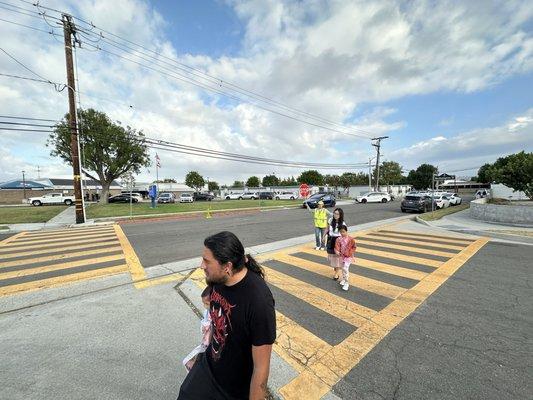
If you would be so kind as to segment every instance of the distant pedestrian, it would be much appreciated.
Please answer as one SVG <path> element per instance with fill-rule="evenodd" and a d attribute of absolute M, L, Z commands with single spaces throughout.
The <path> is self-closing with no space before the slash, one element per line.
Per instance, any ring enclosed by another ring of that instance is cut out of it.
<path fill-rule="evenodd" d="M 339 282 L 343 290 L 347 291 L 349 288 L 349 268 L 355 254 L 356 246 L 355 239 L 348 235 L 348 230 L 346 226 L 342 226 L 340 229 L 341 236 L 336 241 L 335 249 L 335 253 L 341 257 L 342 263 L 342 280 Z"/>
<path fill-rule="evenodd" d="M 325 236 L 327 237 L 326 244 L 326 248 L 328 255 L 328 259 L 332 268 L 334 269 L 334 273 L 333 280 L 339 280 L 339 274 L 342 268 L 342 261 L 340 256 L 335 253 L 335 245 L 337 238 L 341 237 L 340 229 L 346 226 L 344 219 L 344 211 L 340 208 L 336 208 L 333 213 L 333 217 L 328 221 L 328 228 L 327 232 Z"/>
<path fill-rule="evenodd" d="M 273 296 L 265 282 L 263 270 L 250 255 L 246 255 L 242 244 L 232 232 L 221 232 L 205 239 L 201 267 L 204 271 L 207 283 L 214 285 L 210 297 L 210 313 L 213 331 L 210 343 L 205 353 L 200 354 L 181 386 L 178 400 L 193 400 L 246 399 L 257 400 L 265 398 L 269 372 L 272 346 L 276 337 L 276 322 Z"/>
<path fill-rule="evenodd" d="M 324 237 L 327 229 L 328 221 L 328 216 L 332 216 L 332 213 L 324 207 L 324 203 L 321 199 L 317 204 L 317 209 L 312 210 L 307 202 L 305 203 L 308 210 L 313 212 L 314 219 L 316 250 L 325 250 L 325 241 Z"/>
<path fill-rule="evenodd" d="M 210 298 L 212 290 L 212 285 L 207 285 L 203 291 L 201 295 L 202 301 L 205 309 L 202 320 L 200 322 L 200 326 L 202 337 L 201 343 L 190 352 L 183 360 L 183 364 L 188 371 L 190 371 L 196 360 L 198 355 L 205 352 L 210 343 L 211 339 L 212 332 L 211 317 L 209 312 L 210 308 Z"/>

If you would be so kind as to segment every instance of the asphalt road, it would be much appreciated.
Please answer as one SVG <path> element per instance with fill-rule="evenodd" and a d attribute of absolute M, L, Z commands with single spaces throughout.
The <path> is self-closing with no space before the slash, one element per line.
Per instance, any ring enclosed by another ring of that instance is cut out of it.
<path fill-rule="evenodd" d="M 313 218 L 310 212 L 302 208 L 258 212 L 233 216 L 220 216 L 210 219 L 200 218 L 188 220 L 171 219 L 130 223 L 122 225 L 123 230 L 134 248 L 143 266 L 147 267 L 199 256 L 202 250 L 205 237 L 223 230 L 233 231 L 242 241 L 246 247 L 258 245 L 291 238 L 313 233 Z M 353 204 L 340 206 L 345 212 L 345 219 L 348 226 L 366 223 L 401 216 L 400 203 L 396 201 L 391 203 L 361 204 Z"/>

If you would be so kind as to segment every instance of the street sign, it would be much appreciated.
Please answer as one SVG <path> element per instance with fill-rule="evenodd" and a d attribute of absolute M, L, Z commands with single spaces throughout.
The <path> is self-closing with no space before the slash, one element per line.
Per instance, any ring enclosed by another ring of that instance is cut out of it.
<path fill-rule="evenodd" d="M 304 183 L 302 184 L 301 184 L 299 189 L 300 193 L 300 196 L 304 198 L 308 197 L 310 189 L 308 185 Z"/>
<path fill-rule="evenodd" d="M 155 185 L 151 185 L 149 191 L 149 197 L 154 198 L 154 200 L 157 196 L 157 186 Z"/>

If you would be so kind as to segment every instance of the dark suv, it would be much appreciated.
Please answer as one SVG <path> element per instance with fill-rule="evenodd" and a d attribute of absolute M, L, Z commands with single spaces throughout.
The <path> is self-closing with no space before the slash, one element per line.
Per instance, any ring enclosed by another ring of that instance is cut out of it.
<path fill-rule="evenodd" d="M 275 195 L 274 192 L 260 192 L 259 197 L 260 199 L 264 199 L 273 200 Z"/>
<path fill-rule="evenodd" d="M 401 211 L 404 212 L 410 211 L 425 212 L 432 210 L 432 197 L 425 195 L 406 195 L 404 199 L 402 200 L 401 205 Z"/>
<path fill-rule="evenodd" d="M 199 192 L 195 193 L 194 192 L 193 197 L 194 201 L 212 201 L 214 198 L 214 196 L 208 193 L 197 193 Z"/>
<path fill-rule="evenodd" d="M 336 203 L 336 199 L 335 196 L 327 193 L 318 193 L 313 195 L 303 202 L 303 208 L 306 208 L 306 203 L 311 209 L 318 208 L 318 204 L 319 200 L 324 202 L 324 207 L 335 207 Z"/>

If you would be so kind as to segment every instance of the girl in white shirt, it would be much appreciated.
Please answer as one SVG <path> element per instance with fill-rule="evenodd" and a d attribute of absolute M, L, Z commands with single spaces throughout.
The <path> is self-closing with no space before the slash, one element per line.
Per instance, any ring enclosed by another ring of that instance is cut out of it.
<path fill-rule="evenodd" d="M 340 208 L 336 208 L 333 213 L 333 217 L 328 221 L 328 230 L 324 238 L 325 242 L 327 236 L 327 250 L 328 256 L 327 256 L 331 266 L 334 270 L 334 274 L 333 279 L 338 281 L 339 277 L 339 273 L 342 269 L 342 262 L 341 258 L 335 252 L 335 242 L 337 238 L 341 236 L 339 230 L 342 226 L 346 227 L 344 220 L 344 211 Z"/>

